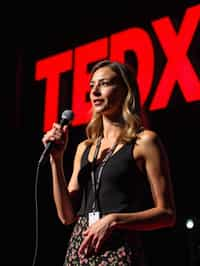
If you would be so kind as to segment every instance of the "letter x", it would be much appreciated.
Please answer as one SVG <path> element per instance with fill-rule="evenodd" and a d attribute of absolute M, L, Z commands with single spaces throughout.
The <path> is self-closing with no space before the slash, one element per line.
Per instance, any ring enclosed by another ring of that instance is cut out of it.
<path fill-rule="evenodd" d="M 161 19 L 153 22 L 153 27 L 156 33 L 167 58 L 167 63 L 164 70 L 150 106 L 150 109 L 153 110 L 166 107 L 173 90 L 176 81 L 178 82 L 181 90 L 185 98 L 188 102 L 200 100 L 200 82 L 194 70 L 190 61 L 186 54 L 196 29 L 200 20 L 200 4 L 194 7 L 187 10 L 184 17 L 178 33 L 174 29 L 172 24 L 169 18 L 167 17 Z"/>

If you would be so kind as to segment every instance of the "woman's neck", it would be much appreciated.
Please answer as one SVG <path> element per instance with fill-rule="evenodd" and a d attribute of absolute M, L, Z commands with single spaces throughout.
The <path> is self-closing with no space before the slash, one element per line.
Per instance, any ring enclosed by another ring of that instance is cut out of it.
<path fill-rule="evenodd" d="M 117 118 L 113 118 L 111 119 L 105 116 L 103 116 L 103 132 L 104 140 L 110 142 L 116 142 L 119 137 L 121 133 L 122 123 L 121 119 Z"/>

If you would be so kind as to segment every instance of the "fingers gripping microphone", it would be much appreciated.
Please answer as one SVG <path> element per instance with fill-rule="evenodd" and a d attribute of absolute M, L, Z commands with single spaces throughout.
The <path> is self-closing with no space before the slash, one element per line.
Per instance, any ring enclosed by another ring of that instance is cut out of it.
<path fill-rule="evenodd" d="M 73 119 L 74 115 L 72 111 L 70 110 L 66 110 L 62 113 L 60 123 L 61 127 L 65 126 L 63 125 L 68 125 L 69 122 Z M 38 164 L 40 164 L 46 162 L 47 159 L 49 155 L 54 144 L 54 143 L 55 142 L 51 141 L 49 142 L 48 142 L 39 160 Z"/>

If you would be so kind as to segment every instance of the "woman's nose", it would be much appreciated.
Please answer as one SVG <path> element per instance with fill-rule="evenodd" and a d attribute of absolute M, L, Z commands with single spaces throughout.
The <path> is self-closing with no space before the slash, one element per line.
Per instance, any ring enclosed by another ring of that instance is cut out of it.
<path fill-rule="evenodd" d="M 97 84 L 94 84 L 92 89 L 92 93 L 96 95 L 99 94 L 100 94 L 100 84 L 96 83 Z"/>

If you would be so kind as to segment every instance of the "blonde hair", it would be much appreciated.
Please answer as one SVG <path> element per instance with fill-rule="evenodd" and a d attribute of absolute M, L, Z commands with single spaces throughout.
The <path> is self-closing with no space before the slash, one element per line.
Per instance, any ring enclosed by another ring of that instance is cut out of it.
<path fill-rule="evenodd" d="M 122 108 L 122 116 L 123 122 L 120 126 L 122 130 L 120 136 L 119 141 L 123 143 L 129 142 L 135 138 L 137 133 L 142 127 L 142 121 L 140 115 L 140 103 L 138 91 L 137 84 L 135 77 L 135 73 L 133 71 L 128 65 L 122 64 L 116 61 L 112 62 L 109 60 L 103 60 L 94 65 L 91 71 L 91 76 L 99 69 L 106 66 L 111 68 L 119 77 L 119 81 L 120 80 L 124 86 L 126 90 L 126 94 Z M 91 119 L 86 128 L 87 143 L 93 143 L 97 138 L 103 134 L 103 128 L 102 115 L 93 111 Z"/>

